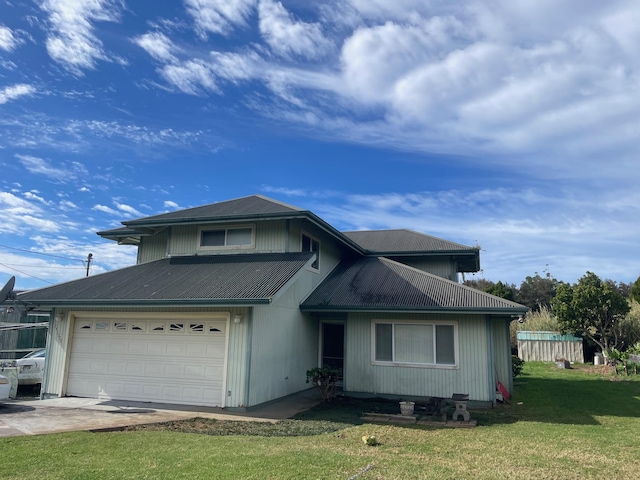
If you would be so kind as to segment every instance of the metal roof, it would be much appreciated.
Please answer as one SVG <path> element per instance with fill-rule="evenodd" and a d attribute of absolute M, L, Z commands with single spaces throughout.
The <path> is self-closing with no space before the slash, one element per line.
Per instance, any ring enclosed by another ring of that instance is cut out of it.
<path fill-rule="evenodd" d="M 261 195 L 253 195 L 244 197 L 171 212 L 122 222 L 128 227 L 159 225 L 222 219 L 229 220 L 235 217 L 242 219 L 250 217 L 274 216 L 307 212 L 298 208 Z"/>
<path fill-rule="evenodd" d="M 454 313 L 473 313 L 522 314 L 529 309 L 524 306 L 422 271 L 385 258 L 366 257 L 361 259 L 341 263 L 300 306 L 303 311 L 346 311 L 350 310 L 369 311 L 434 311 Z"/>
<path fill-rule="evenodd" d="M 453 252 L 458 250 L 466 252 L 478 250 L 472 247 L 467 246 L 407 229 L 392 229 L 393 230 L 357 231 L 353 231 L 341 232 L 346 236 L 351 239 L 365 249 L 372 253 L 384 254 L 395 253 L 393 254 L 441 251 Z"/>
<path fill-rule="evenodd" d="M 18 301 L 34 305 L 50 306 L 101 305 L 170 305 L 174 304 L 211 305 L 265 304 L 270 302 L 273 298 L 295 274 L 312 261 L 314 253 L 300 253 L 247 254 L 239 255 L 220 255 L 167 258 L 24 293 L 18 296 Z"/>

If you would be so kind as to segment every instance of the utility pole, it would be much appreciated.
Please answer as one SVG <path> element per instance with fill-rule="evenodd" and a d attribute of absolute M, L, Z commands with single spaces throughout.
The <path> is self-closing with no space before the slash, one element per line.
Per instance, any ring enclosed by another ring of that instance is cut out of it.
<path fill-rule="evenodd" d="M 87 259 L 86 264 L 87 262 L 86 271 L 86 275 L 88 278 L 89 274 L 90 266 L 93 255 L 92 253 L 89 253 L 87 257 Z"/>

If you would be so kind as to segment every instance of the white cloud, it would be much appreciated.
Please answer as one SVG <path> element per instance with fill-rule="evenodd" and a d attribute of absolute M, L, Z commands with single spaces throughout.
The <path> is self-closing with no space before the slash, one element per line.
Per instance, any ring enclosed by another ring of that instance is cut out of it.
<path fill-rule="evenodd" d="M 0 24 L 0 49 L 4 50 L 9 52 L 13 50 L 20 42 L 14 35 L 12 30 L 10 28 Z"/>
<path fill-rule="evenodd" d="M 113 215 L 120 215 L 120 212 L 110 207 L 104 205 L 98 204 L 93 207 L 92 206 L 92 210 L 99 211 L 105 213 L 107 213 Z"/>
<path fill-rule="evenodd" d="M 158 32 L 151 32 L 134 38 L 133 41 L 142 48 L 154 58 L 159 61 L 175 63 L 177 60 L 173 53 L 175 49 L 174 45 L 168 37 L 162 33 Z"/>
<path fill-rule="evenodd" d="M 247 19 L 255 6 L 255 0 L 185 0 L 187 11 L 192 17 L 195 23 L 196 30 L 202 37 L 206 37 L 208 33 L 227 35 L 237 26 L 245 26 Z"/>
<path fill-rule="evenodd" d="M 176 202 L 172 201 L 164 201 L 164 208 L 175 210 L 182 208 Z"/>
<path fill-rule="evenodd" d="M 161 69 L 161 73 L 165 80 L 172 84 L 184 93 L 195 95 L 201 94 L 204 92 L 218 92 L 219 90 L 215 80 L 215 73 L 212 68 L 211 64 L 199 59 L 194 59 L 183 62 L 179 64 L 172 64 L 166 65 Z"/>
<path fill-rule="evenodd" d="M 40 4 L 41 9 L 48 13 L 51 30 L 46 42 L 47 50 L 52 59 L 61 64 L 75 75 L 82 75 L 82 69 L 94 69 L 97 60 L 110 61 L 110 55 L 104 51 L 102 42 L 94 33 L 94 22 L 106 21 L 115 22 L 119 20 L 120 12 L 124 5 L 121 0 L 43 0 Z"/>
<path fill-rule="evenodd" d="M 259 15 L 259 26 L 261 34 L 273 52 L 283 56 L 296 55 L 311 58 L 323 55 L 328 52 L 332 45 L 330 41 L 324 37 L 320 23 L 307 23 L 295 20 L 293 16 L 285 9 L 282 3 L 271 0 L 260 0 L 258 9 Z"/>
<path fill-rule="evenodd" d="M 3 213 L 2 218 L 2 232 L 5 234 L 13 234 L 24 235 L 35 229 L 39 231 L 56 232 L 61 229 L 61 225 L 47 217 L 47 213 L 41 206 L 48 203 L 36 195 L 29 192 L 25 194 L 26 199 L 20 198 L 12 193 L 0 191 L 0 209 Z M 35 202 L 28 200 L 35 200 Z"/>
<path fill-rule="evenodd" d="M 25 84 L 18 84 L 6 87 L 0 90 L 0 105 L 8 102 L 8 101 L 16 99 L 22 96 L 29 96 L 33 95 L 36 91 L 35 87 L 31 85 Z"/>
<path fill-rule="evenodd" d="M 377 195 L 341 195 L 341 204 L 327 203 L 322 197 L 314 201 L 313 211 L 341 230 L 398 228 L 408 228 L 470 246 L 478 244 L 482 247 L 481 265 L 487 278 L 519 284 L 525 276 L 540 272 L 547 266 L 553 272 L 562 272 L 561 280 L 574 282 L 590 268 L 603 277 L 627 281 L 634 280 L 640 268 L 640 261 L 635 254 L 640 228 L 627 220 L 640 216 L 640 193 L 634 187 L 610 192 L 546 190 L 536 188 L 518 189 L 451 190 L 406 194 L 392 193 Z M 630 260 L 624 264 L 614 260 L 621 255 Z"/>
<path fill-rule="evenodd" d="M 114 202 L 116 206 L 120 211 L 124 212 L 129 215 L 141 217 L 143 214 L 130 205 L 118 203 L 119 202 Z"/>
<path fill-rule="evenodd" d="M 57 168 L 52 166 L 45 160 L 41 158 L 27 155 L 16 155 L 16 156 L 27 170 L 32 173 L 44 175 L 50 178 L 58 180 L 62 180 L 68 177 L 69 173 L 68 170 Z"/>

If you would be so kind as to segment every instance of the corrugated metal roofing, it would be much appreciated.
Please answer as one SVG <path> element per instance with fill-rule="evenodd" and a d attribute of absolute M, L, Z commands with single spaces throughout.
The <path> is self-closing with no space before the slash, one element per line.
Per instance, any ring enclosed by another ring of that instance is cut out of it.
<path fill-rule="evenodd" d="M 365 249 L 373 253 L 398 253 L 405 252 L 409 253 L 439 251 L 452 251 L 459 250 L 470 251 L 475 250 L 474 248 L 410 230 L 406 229 L 393 229 L 391 230 L 359 231 L 348 231 L 342 233 Z"/>
<path fill-rule="evenodd" d="M 427 310 L 515 314 L 521 314 L 527 311 L 527 307 L 518 304 L 390 260 L 385 258 L 375 258 L 369 257 L 340 264 L 303 303 L 301 307 L 304 311 L 347 310 L 416 310 Z"/>
<path fill-rule="evenodd" d="M 236 199 L 214 203 L 210 204 L 142 218 L 123 222 L 127 226 L 140 226 L 158 224 L 165 224 L 175 222 L 195 221 L 215 218 L 220 217 L 224 218 L 271 215 L 292 213 L 305 211 L 296 207 L 259 195 L 253 195 Z"/>
<path fill-rule="evenodd" d="M 267 303 L 313 256 L 313 252 L 264 254 L 220 255 L 170 258 L 142 264 L 21 294 L 19 300 L 28 304 L 45 305 L 96 305 L 186 303 L 196 304 L 253 303 Z"/>

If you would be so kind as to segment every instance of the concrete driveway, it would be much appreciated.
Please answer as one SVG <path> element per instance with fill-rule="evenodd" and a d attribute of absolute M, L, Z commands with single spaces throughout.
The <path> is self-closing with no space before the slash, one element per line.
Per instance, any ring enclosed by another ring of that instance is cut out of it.
<path fill-rule="evenodd" d="M 0 403 L 0 437 L 54 433 L 83 430 L 94 431 L 117 429 L 128 426 L 203 417 L 224 420 L 273 422 L 291 417 L 318 404 L 322 400 L 316 389 L 311 389 L 284 398 L 256 408 L 248 412 L 230 412 L 222 408 L 206 407 L 195 407 L 180 405 L 112 400 L 103 400 L 71 397 L 43 400 L 11 400 Z"/>

